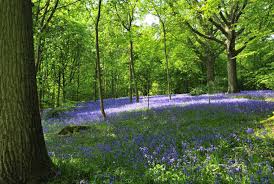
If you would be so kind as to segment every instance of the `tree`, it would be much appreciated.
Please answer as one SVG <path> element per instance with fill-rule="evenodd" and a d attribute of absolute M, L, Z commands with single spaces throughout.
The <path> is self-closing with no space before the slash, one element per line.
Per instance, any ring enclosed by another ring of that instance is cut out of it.
<path fill-rule="evenodd" d="M 154 1 L 156 0 L 152 1 L 151 1 L 154 11 L 155 9 L 156 15 L 159 19 L 162 29 L 163 35 L 164 49 L 164 53 L 166 65 L 166 70 L 167 82 L 167 86 L 169 98 L 170 101 L 171 99 L 171 94 L 170 79 L 169 62 L 168 54 L 167 49 L 167 29 L 166 25 L 167 19 L 165 14 L 164 14 L 167 10 L 166 6 L 165 5 L 162 0 L 158 1 Z"/>
<path fill-rule="evenodd" d="M 35 11 L 34 14 L 34 27 L 38 30 L 35 30 L 36 36 L 36 40 L 35 57 L 36 73 L 38 72 L 41 65 L 42 46 L 42 42 L 43 44 L 45 38 L 43 36 L 44 31 L 45 31 L 48 26 L 49 22 L 51 21 L 57 9 L 59 2 L 59 0 L 55 0 L 54 2 L 50 0 L 46 0 L 44 3 L 43 0 L 38 0 L 34 2 Z"/>
<path fill-rule="evenodd" d="M 118 16 L 119 21 L 123 27 L 127 32 L 129 36 L 130 53 L 129 70 L 129 76 L 130 82 L 129 81 L 130 98 L 131 103 L 132 101 L 132 82 L 133 80 L 136 98 L 136 102 L 139 102 L 139 98 L 138 85 L 136 77 L 135 69 L 134 64 L 134 57 L 133 38 L 133 23 L 135 16 L 136 7 L 138 0 L 127 0 L 122 2 L 118 1 L 114 1 L 113 3 L 116 11 L 117 18 Z"/>
<path fill-rule="evenodd" d="M 192 39 L 191 36 L 188 40 L 189 47 L 193 48 L 194 51 L 199 58 L 202 64 L 206 68 L 206 72 L 202 72 L 205 73 L 206 73 L 207 83 L 207 85 L 212 82 L 214 83 L 215 79 L 215 70 L 216 60 L 218 57 L 224 50 L 222 46 L 222 45 L 216 43 L 210 40 L 205 39 L 198 37 L 194 32 L 194 35 Z M 209 29 L 205 28 L 209 34 L 207 35 L 214 35 L 213 29 Z M 202 66 L 201 70 L 203 71 L 203 67 Z"/>
<path fill-rule="evenodd" d="M 96 19 L 95 27 L 96 41 L 96 58 L 97 76 L 98 86 L 98 90 L 100 101 L 100 109 L 102 114 L 105 120 L 106 117 L 106 114 L 104 110 L 104 103 L 102 87 L 101 69 L 100 58 L 99 38 L 99 25 L 101 14 L 101 6 L 102 0 L 98 0 L 98 11 Z"/>
<path fill-rule="evenodd" d="M 237 78 L 236 61 L 236 57 L 244 50 L 247 45 L 248 41 L 245 42 L 240 48 L 236 49 L 236 45 L 237 41 L 241 35 L 245 31 L 244 27 L 240 27 L 239 24 L 240 19 L 244 12 L 244 11 L 248 4 L 248 0 L 242 0 L 224 1 L 226 0 L 217 1 L 217 4 L 212 2 L 193 0 L 195 1 L 188 1 L 189 5 L 193 8 L 197 8 L 198 15 L 203 14 L 203 18 L 208 16 L 208 23 L 212 24 L 221 34 L 222 38 L 221 40 L 211 35 L 207 35 L 200 32 L 196 29 L 188 22 L 187 23 L 191 30 L 200 36 L 208 39 L 213 40 L 225 46 L 228 60 L 227 64 L 228 82 L 228 93 L 234 93 L 239 91 L 238 86 Z M 204 10 L 206 6 L 211 8 Z"/>
<path fill-rule="evenodd" d="M 51 162 L 46 149 L 41 123 L 39 109 L 35 75 L 34 53 L 33 44 L 31 0 L 21 1 L 19 0 L 0 1 L 0 13 L 0 73 L 0 132 L 0 183 L 11 184 L 41 183 L 39 181 L 50 175 L 51 171 Z"/>

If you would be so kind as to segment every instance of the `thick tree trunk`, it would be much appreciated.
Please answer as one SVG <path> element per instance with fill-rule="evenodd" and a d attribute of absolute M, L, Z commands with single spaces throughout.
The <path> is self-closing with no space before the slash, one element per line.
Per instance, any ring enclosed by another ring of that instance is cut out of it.
<path fill-rule="evenodd" d="M 102 0 L 99 0 L 98 9 L 98 13 L 96 21 L 95 31 L 96 35 L 96 53 L 97 59 L 96 57 L 97 67 L 97 72 L 98 86 L 98 90 L 100 101 L 100 109 L 104 119 L 106 119 L 106 114 L 104 110 L 104 101 L 102 87 L 101 69 L 100 62 L 100 56 L 99 39 L 99 24 L 101 12 L 101 4 Z"/>
<path fill-rule="evenodd" d="M 238 89 L 237 80 L 237 73 L 236 64 L 236 60 L 235 56 L 234 58 L 229 56 L 229 59 L 227 63 L 228 80 L 228 93 L 235 93 L 239 91 Z"/>
<path fill-rule="evenodd" d="M 227 48 L 227 54 L 228 60 L 227 64 L 228 82 L 228 93 L 235 93 L 239 91 L 238 89 L 237 78 L 236 58 L 237 55 L 235 49 L 236 42 L 236 38 L 233 32 L 228 35 L 231 35 L 229 39 L 228 39 L 226 44 Z"/>
<path fill-rule="evenodd" d="M 31 0 L 12 0 L 6 1 L 0 0 L 0 15 L 0 81 L 0 157 L 0 184 L 36 184 L 41 183 L 40 179 L 48 177 L 51 171 L 51 162 L 47 152 L 44 140 L 40 117 L 36 82 L 35 75 L 34 53 L 33 44 Z"/>
<path fill-rule="evenodd" d="M 134 89 L 136 97 L 136 101 L 138 104 L 139 100 L 139 96 L 138 87 L 137 80 L 135 74 L 134 63 L 134 59 L 133 46 L 133 42 L 131 38 L 130 43 L 130 62 L 132 75 L 132 79 L 134 83 Z"/>

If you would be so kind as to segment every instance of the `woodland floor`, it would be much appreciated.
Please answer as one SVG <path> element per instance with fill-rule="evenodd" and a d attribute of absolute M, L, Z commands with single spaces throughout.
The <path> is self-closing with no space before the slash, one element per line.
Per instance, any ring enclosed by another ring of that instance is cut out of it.
<path fill-rule="evenodd" d="M 147 108 L 147 97 L 142 97 L 139 103 L 129 103 L 129 98 L 109 99 L 105 100 L 108 119 L 103 121 L 100 115 L 98 102 L 79 103 L 76 107 L 53 109 L 46 110 L 43 114 L 43 126 L 49 154 L 54 162 L 59 168 L 58 176 L 49 183 L 62 183 L 66 184 L 81 183 L 191 183 L 272 183 L 274 179 L 274 115 L 274 91 L 245 91 L 234 95 L 220 94 L 193 96 L 185 94 L 172 96 L 172 100 L 169 101 L 167 96 L 154 96 L 150 98 L 150 109 Z M 64 136 L 56 135 L 66 125 L 88 125 L 90 130 Z"/>

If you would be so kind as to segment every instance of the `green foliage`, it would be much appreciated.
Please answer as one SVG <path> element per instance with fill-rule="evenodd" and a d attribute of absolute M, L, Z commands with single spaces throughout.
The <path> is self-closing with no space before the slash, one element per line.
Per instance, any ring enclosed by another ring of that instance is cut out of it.
<path fill-rule="evenodd" d="M 191 89 L 190 94 L 190 95 L 195 96 L 205 94 L 208 92 L 207 86 L 201 86 Z"/>
<path fill-rule="evenodd" d="M 244 0 L 206 1 L 189 1 L 181 0 L 173 1 L 169 0 L 137 1 L 130 0 L 122 1 L 111 0 L 103 2 L 99 34 L 100 39 L 102 78 L 104 97 L 109 98 L 128 96 L 129 92 L 129 39 L 133 40 L 135 76 L 138 86 L 141 95 L 147 95 L 148 91 L 152 94 L 167 94 L 167 77 L 166 58 L 164 52 L 164 40 L 163 27 L 159 18 L 165 24 L 167 56 L 169 67 L 171 93 L 190 93 L 194 95 L 226 91 L 227 83 L 227 56 L 223 46 L 193 33 L 186 24 L 186 20 L 193 25 L 195 29 L 204 34 L 209 34 L 221 40 L 224 36 L 209 23 L 209 18 L 238 2 L 241 6 Z M 71 0 L 60 1 L 57 9 L 45 28 L 40 32 L 43 15 L 48 18 L 54 6 L 54 2 L 50 2 L 47 14 L 43 8 L 39 13 L 38 3 L 44 8 L 46 1 L 42 1 L 34 1 L 34 15 L 38 13 L 38 17 L 34 16 L 35 50 L 37 51 L 40 38 L 41 65 L 37 74 L 38 89 L 42 108 L 61 106 L 70 101 L 81 101 L 94 100 L 98 98 L 95 62 L 95 46 L 94 19 L 98 2 L 86 1 L 75 2 Z M 239 83 L 241 90 L 250 89 L 274 89 L 273 40 L 273 7 L 270 0 L 264 1 L 255 1 L 251 0 L 248 4 L 237 24 L 239 28 L 246 28 L 237 41 L 236 50 L 249 42 L 242 53 L 237 56 L 237 66 Z M 214 77 L 217 81 L 212 89 L 207 87 L 207 63 L 208 59 L 212 59 L 214 70 Z M 129 32 L 124 26 L 129 26 L 129 18 L 134 18 Z M 154 20 L 148 20 L 147 16 Z"/>
<path fill-rule="evenodd" d="M 156 164 L 154 167 L 150 168 L 149 169 L 146 174 L 148 178 L 150 178 L 156 183 L 182 183 L 186 182 L 186 177 L 184 173 L 182 171 L 174 169 L 169 169 L 164 165 Z"/>

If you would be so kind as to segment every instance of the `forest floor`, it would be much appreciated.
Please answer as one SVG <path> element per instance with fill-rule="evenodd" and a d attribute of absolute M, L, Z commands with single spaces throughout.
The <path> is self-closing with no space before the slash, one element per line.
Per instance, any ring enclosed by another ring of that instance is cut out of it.
<path fill-rule="evenodd" d="M 234 95 L 222 94 L 191 96 L 186 94 L 174 95 L 170 101 L 167 96 L 151 96 L 149 110 L 147 97 L 142 97 L 139 103 L 130 103 L 128 98 L 110 99 L 105 100 L 107 120 L 103 121 L 100 114 L 98 102 L 91 102 L 81 103 L 65 112 L 61 112 L 54 109 L 47 110 L 43 115 L 43 124 L 47 147 L 52 160 L 59 168 L 58 176 L 49 183 L 62 183 L 67 184 L 80 183 L 84 184 L 91 183 L 228 183 L 270 183 L 274 181 L 274 114 L 274 91 L 245 91 Z M 59 130 L 68 125 L 87 125 L 91 129 L 63 136 L 58 135 Z"/>

